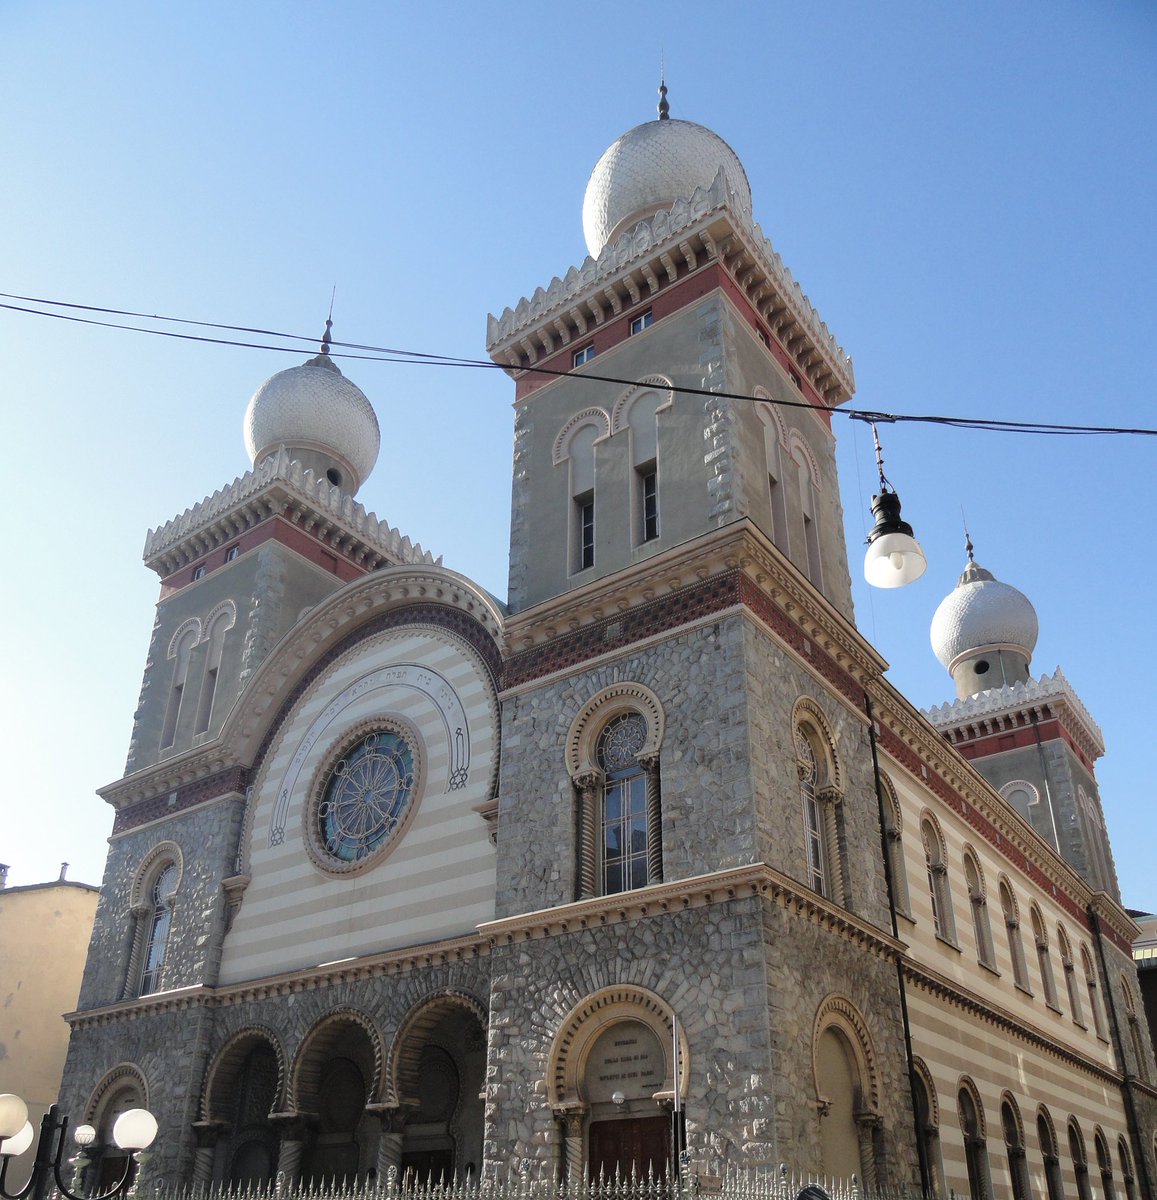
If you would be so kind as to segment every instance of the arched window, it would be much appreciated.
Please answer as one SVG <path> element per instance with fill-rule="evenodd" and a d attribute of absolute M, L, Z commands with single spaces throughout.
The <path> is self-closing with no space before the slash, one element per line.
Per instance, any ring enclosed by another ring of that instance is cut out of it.
<path fill-rule="evenodd" d="M 1140 1026 L 1138 1019 L 1134 994 L 1126 975 L 1122 974 L 1121 985 L 1134 1060 L 1136 1075 L 1144 1081 L 1148 1082 L 1148 1072 L 1145 1051 Z"/>
<path fill-rule="evenodd" d="M 893 786 L 887 776 L 881 775 L 880 780 L 883 791 L 883 815 L 893 890 L 893 897 L 897 910 L 907 916 L 911 916 L 911 908 L 902 837 L 902 822 L 900 806 Z"/>
<path fill-rule="evenodd" d="M 946 1196 L 944 1184 L 939 1132 L 939 1117 L 934 1084 L 926 1067 L 921 1060 L 915 1060 L 913 1065 L 917 1119 L 920 1135 L 919 1151 L 923 1165 L 925 1175 L 929 1182 L 933 1198 Z"/>
<path fill-rule="evenodd" d="M 207 652 L 194 732 L 200 735 L 208 730 L 211 722 L 225 636 L 235 623 L 235 609 L 231 602 L 207 618 Z"/>
<path fill-rule="evenodd" d="M 823 581 L 820 541 L 817 519 L 816 481 L 807 454 L 800 443 L 796 442 L 792 447 L 791 457 L 796 468 L 804 537 L 803 543 L 805 553 L 804 572 L 817 589 L 822 589 Z"/>
<path fill-rule="evenodd" d="M 663 881 L 659 752 L 665 723 L 662 708 L 654 694 L 641 684 L 625 683 L 606 688 L 590 700 L 576 718 L 567 737 L 567 767 L 580 799 L 577 814 L 579 855 L 576 890 L 579 899 L 602 894 L 612 894 Z"/>
<path fill-rule="evenodd" d="M 1083 1028 L 1084 1022 L 1080 997 L 1080 990 L 1076 976 L 1076 970 L 1072 952 L 1071 944 L 1063 926 L 1058 926 L 1058 942 L 1061 955 L 1066 987 L 1072 1018 L 1075 1023 Z"/>
<path fill-rule="evenodd" d="M 1098 1128 L 1095 1132 L 1094 1140 L 1095 1150 L 1102 1187 L 1102 1200 L 1115 1200 L 1115 1189 L 1111 1157 L 1108 1144 L 1103 1131 Z"/>
<path fill-rule="evenodd" d="M 1125 1138 L 1121 1136 L 1118 1141 L 1118 1157 L 1127 1200 L 1136 1200 L 1136 1188 L 1135 1177 L 1133 1172 L 1132 1157 Z"/>
<path fill-rule="evenodd" d="M 757 389 L 755 395 L 765 402 L 756 404 L 755 408 L 762 427 L 766 466 L 768 478 L 769 522 L 767 527 L 774 544 L 786 555 L 790 553 L 787 513 L 781 448 L 784 436 L 778 414 L 763 389 Z"/>
<path fill-rule="evenodd" d="M 1049 1113 L 1042 1107 L 1037 1114 L 1037 1135 L 1044 1168 L 1047 1196 L 1047 1200 L 1064 1200 L 1064 1189 L 1055 1133 Z"/>
<path fill-rule="evenodd" d="M 606 411 L 595 406 L 573 415 L 559 432 L 553 447 L 552 460 L 556 466 L 566 463 L 568 467 L 568 492 L 571 499 L 571 516 L 568 543 L 569 567 L 571 575 L 593 566 L 595 558 L 595 445 L 611 435 L 610 419 Z"/>
<path fill-rule="evenodd" d="M 840 903 L 844 902 L 844 871 L 841 830 L 840 792 L 835 783 L 835 765 L 828 751 L 832 739 L 820 733 L 818 715 L 809 703 L 800 701 L 806 716 L 796 722 L 794 738 L 804 837 L 805 883 L 819 894 Z"/>
<path fill-rule="evenodd" d="M 1092 1014 L 1095 1032 L 1103 1040 L 1107 1040 L 1107 1034 L 1104 1015 L 1100 1002 L 1099 991 L 1096 974 L 1091 957 L 1086 947 L 1082 947 L 1081 952 L 1082 965 L 1089 1004 Z"/>
<path fill-rule="evenodd" d="M 149 927 L 145 943 L 143 971 L 141 977 L 140 993 L 144 995 L 160 990 L 164 963 L 167 949 L 172 915 L 171 903 L 177 880 L 177 868 L 175 863 L 169 861 L 157 875 L 150 890 L 151 911 L 149 917 Z"/>
<path fill-rule="evenodd" d="M 991 1200 L 992 1195 L 990 1183 L 986 1141 L 980 1103 L 970 1083 L 966 1081 L 958 1091 L 958 1112 L 964 1145 L 970 1200 Z"/>
<path fill-rule="evenodd" d="M 1028 1173 L 1023 1131 L 1019 1111 L 1011 1097 L 1006 1096 L 1001 1103 L 1001 1122 L 1007 1157 L 1013 1200 L 1031 1200 L 1031 1191 Z"/>
<path fill-rule="evenodd" d="M 624 712 L 610 721 L 600 736 L 597 754 L 598 763 L 604 774 L 602 811 L 601 888 L 603 894 L 613 894 L 646 886 L 649 881 L 650 823 L 648 819 L 648 773 L 637 758 L 645 742 L 647 730 L 645 718 L 638 712 Z"/>
<path fill-rule="evenodd" d="M 170 687 L 164 718 L 160 743 L 161 749 L 166 749 L 174 745 L 192 649 L 198 644 L 200 633 L 200 623 L 198 619 L 191 619 L 180 626 L 170 643 L 167 658 L 173 663 Z"/>
<path fill-rule="evenodd" d="M 956 939 L 951 893 L 943 843 L 938 825 L 930 815 L 926 815 L 921 822 L 921 835 L 924 851 L 927 877 L 934 927 L 937 936 L 955 945 Z"/>
<path fill-rule="evenodd" d="M 1093 1200 L 1084 1141 L 1078 1124 L 1075 1119 L 1070 1119 L 1068 1126 L 1068 1137 L 1070 1154 L 1078 1192 L 1079 1200 Z"/>
<path fill-rule="evenodd" d="M 1039 970 L 1046 1003 L 1049 1007 L 1059 1012 L 1059 1005 L 1046 928 L 1040 911 L 1034 903 L 1030 910 L 1030 918 Z"/>
<path fill-rule="evenodd" d="M 1011 888 L 1006 880 L 1001 880 L 999 888 L 1000 900 L 1007 936 L 1010 955 L 1012 962 L 1015 986 L 1030 993 L 1027 969 L 1019 920 L 1019 915 Z"/>
<path fill-rule="evenodd" d="M 983 876 L 978 862 L 971 851 L 966 851 L 964 857 L 965 878 L 968 889 L 974 935 L 978 960 L 984 966 L 995 971 L 996 963 Z"/>

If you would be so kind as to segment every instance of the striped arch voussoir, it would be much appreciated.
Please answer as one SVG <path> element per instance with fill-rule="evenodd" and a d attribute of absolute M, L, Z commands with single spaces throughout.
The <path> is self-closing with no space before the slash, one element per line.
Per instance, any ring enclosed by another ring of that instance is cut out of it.
<path fill-rule="evenodd" d="M 183 855 L 179 846 L 174 841 L 164 841 L 153 847 L 144 857 L 135 874 L 130 894 L 130 903 L 134 909 L 149 903 L 149 890 L 157 873 L 157 869 L 162 863 L 173 862 L 177 869 L 177 876 L 173 889 L 174 893 L 179 889 L 183 873 Z"/>
<path fill-rule="evenodd" d="M 429 1034 L 447 1012 L 464 1011 L 473 1016 L 485 1032 L 489 1019 L 486 1006 L 470 995 L 449 988 L 424 998 L 411 1008 L 399 1026 L 392 1043 L 386 1068 L 385 1103 L 395 1105 L 414 1103 L 418 1092 L 418 1076 L 421 1053 Z"/>
<path fill-rule="evenodd" d="M 128 1086 L 134 1087 L 139 1094 L 141 1107 L 150 1108 L 148 1083 L 142 1069 L 133 1063 L 123 1061 L 105 1074 L 94 1089 L 84 1110 L 86 1123 L 99 1127 L 100 1120 L 105 1106 L 119 1091 Z"/>
<path fill-rule="evenodd" d="M 824 782 L 835 790 L 841 797 L 844 793 L 844 784 L 835 735 L 827 719 L 819 705 L 809 697 L 804 696 L 797 699 L 792 712 L 792 732 L 803 727 L 811 730 L 823 751 L 827 778 Z"/>
<path fill-rule="evenodd" d="M 208 1121 L 229 1119 L 224 1107 L 226 1100 L 232 1098 L 232 1083 L 249 1053 L 258 1045 L 265 1044 L 274 1052 L 278 1066 L 278 1076 L 275 1094 L 274 1111 L 279 1109 L 284 1092 L 286 1077 L 286 1056 L 281 1040 L 273 1029 L 260 1025 L 249 1025 L 233 1033 L 216 1053 L 207 1072 L 200 1105 L 202 1119 Z"/>

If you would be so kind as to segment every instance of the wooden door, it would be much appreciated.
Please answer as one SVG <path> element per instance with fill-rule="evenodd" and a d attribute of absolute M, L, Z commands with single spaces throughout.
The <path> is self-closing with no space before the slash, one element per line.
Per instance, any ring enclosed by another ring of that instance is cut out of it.
<path fill-rule="evenodd" d="M 659 1116 L 595 1122 L 589 1128 L 588 1172 L 592 1181 L 598 1180 L 601 1175 L 608 1179 L 619 1178 L 630 1179 L 633 1173 L 640 1181 L 652 1176 L 659 1180 L 667 1177 L 670 1148 L 670 1128 L 668 1116 Z"/>

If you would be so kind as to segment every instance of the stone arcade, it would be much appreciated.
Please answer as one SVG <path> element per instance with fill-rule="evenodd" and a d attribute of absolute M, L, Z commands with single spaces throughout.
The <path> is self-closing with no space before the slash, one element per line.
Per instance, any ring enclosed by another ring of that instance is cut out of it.
<path fill-rule="evenodd" d="M 1091 1177 L 1133 1196 L 1154 1196 L 1156 1072 L 1128 947 L 1136 929 L 1120 905 L 1092 769 L 1101 737 L 1063 676 L 1030 677 L 1036 617 L 1026 599 L 972 563 L 937 629 L 937 649 L 958 683 L 956 703 L 923 716 L 887 683 L 884 662 L 854 627 L 830 416 L 855 390 L 851 364 L 755 222 L 747 175 L 730 146 L 702 126 L 669 118 L 665 96 L 659 117 L 622 135 L 595 165 L 582 210 L 590 257 L 488 324 L 488 351 L 516 383 L 509 598 L 505 606 L 363 509 L 355 497 L 378 455 L 379 429 L 367 397 L 334 364 L 328 334 L 317 357 L 274 376 L 252 398 L 244 424 L 252 470 L 149 535 L 144 558 L 162 585 L 125 777 L 102 791 L 117 817 L 61 1099 L 101 1132 L 124 1107 L 146 1103 L 162 1123 L 152 1173 L 174 1182 L 413 1174 L 501 1179 L 516 1170 L 562 1180 L 617 1169 L 667 1170 L 673 1107 L 683 1112 L 689 1170 L 789 1162 L 802 1170 L 956 1193 L 1089 1197 Z"/>

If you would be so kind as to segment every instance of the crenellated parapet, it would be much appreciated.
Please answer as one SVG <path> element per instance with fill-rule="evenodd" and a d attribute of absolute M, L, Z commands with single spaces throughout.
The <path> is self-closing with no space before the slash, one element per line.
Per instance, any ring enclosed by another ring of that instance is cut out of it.
<path fill-rule="evenodd" d="M 922 713 L 937 729 L 947 732 L 968 727 L 973 737 L 1002 732 L 1021 715 L 1060 719 L 1091 762 L 1105 754 L 1103 733 L 1059 667 L 1051 675 L 1043 674 L 1038 678 L 986 690 L 975 695 L 927 708 Z"/>
<path fill-rule="evenodd" d="M 588 258 L 497 317 L 488 315 L 487 348 L 491 358 L 514 375 L 587 334 L 623 310 L 663 290 L 709 262 L 718 262 L 735 282 L 827 404 L 840 404 L 855 392 L 853 364 L 757 223 L 732 208 L 724 175 L 721 169 L 709 188 L 697 188 L 691 196 L 643 220 L 604 248 L 597 258 Z"/>
<path fill-rule="evenodd" d="M 292 458 L 283 445 L 252 469 L 159 528 L 149 531 L 143 553 L 144 563 L 164 578 L 274 516 L 282 517 L 369 571 L 383 566 L 440 564 L 441 560 L 366 509 L 349 494 Z"/>

